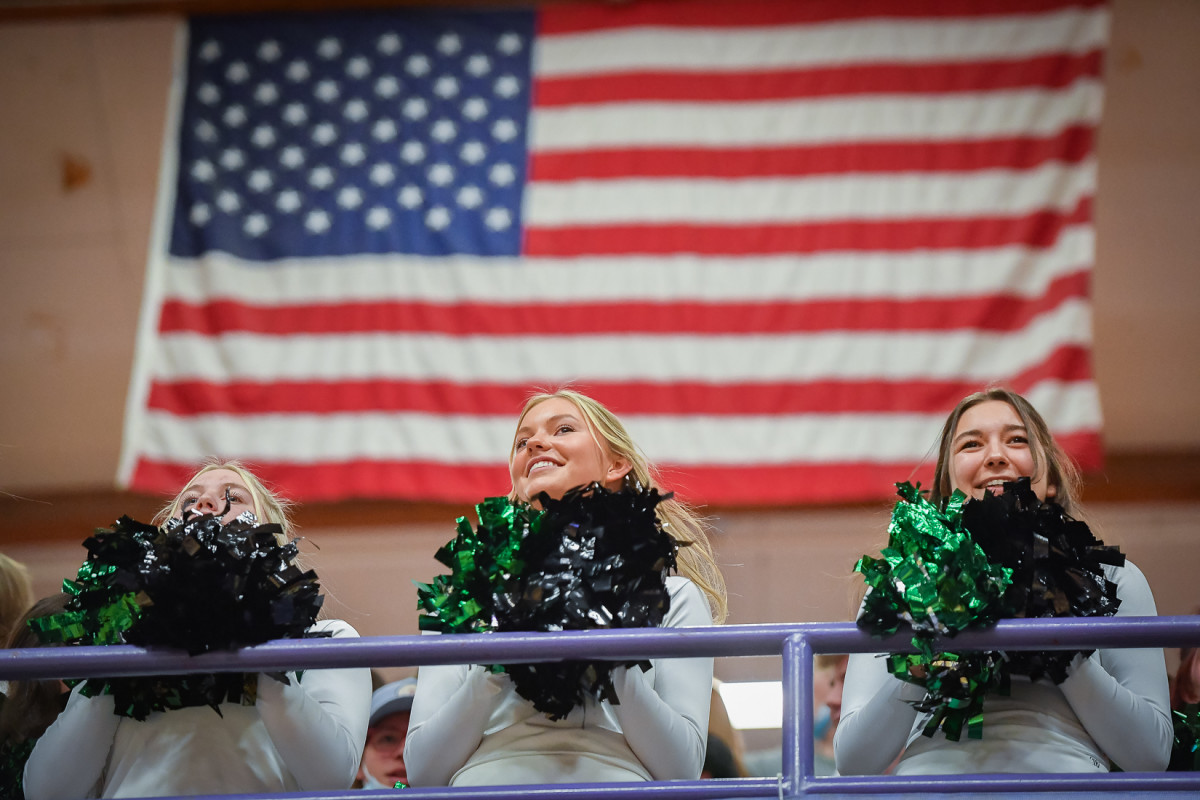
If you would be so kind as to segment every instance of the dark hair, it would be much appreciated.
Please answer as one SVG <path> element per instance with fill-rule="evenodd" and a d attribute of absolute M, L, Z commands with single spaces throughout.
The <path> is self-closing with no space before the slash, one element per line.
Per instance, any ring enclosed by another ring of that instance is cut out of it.
<path fill-rule="evenodd" d="M 718 736 L 708 733 L 706 751 L 702 771 L 712 778 L 734 778 L 743 777 L 739 771 L 732 750 L 727 743 Z"/>
<path fill-rule="evenodd" d="M 952 494 L 951 468 L 953 439 L 961 417 L 969 409 L 987 401 L 1001 401 L 1012 407 L 1024 426 L 1031 440 L 1031 448 L 1036 480 L 1044 470 L 1048 485 L 1055 488 L 1055 502 L 1068 513 L 1077 514 L 1079 487 L 1078 470 L 1074 463 L 1056 442 L 1045 420 L 1024 397 L 1008 389 L 992 387 L 963 398 L 955 407 L 946 420 L 938 441 L 938 454 L 930 500 L 939 505 Z"/>
<path fill-rule="evenodd" d="M 0 709 L 0 744 L 8 744 L 39 738 L 62 710 L 65 692 L 57 679 L 13 681 L 9 683 L 7 697 Z M 6 644 L 7 648 L 28 648 L 58 645 L 43 645 L 28 625 L 28 620 L 62 612 L 71 596 L 61 593 L 44 598 L 33 605 L 12 632 Z"/>

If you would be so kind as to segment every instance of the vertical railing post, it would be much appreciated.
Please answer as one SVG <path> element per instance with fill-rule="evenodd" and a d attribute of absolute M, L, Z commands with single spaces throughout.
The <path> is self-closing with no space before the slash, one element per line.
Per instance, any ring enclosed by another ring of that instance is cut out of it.
<path fill-rule="evenodd" d="M 813 649 L 804 633 L 790 635 L 785 641 L 783 649 L 783 718 L 782 722 L 784 795 L 791 797 L 802 795 L 815 773 L 812 713 L 813 709 Z"/>

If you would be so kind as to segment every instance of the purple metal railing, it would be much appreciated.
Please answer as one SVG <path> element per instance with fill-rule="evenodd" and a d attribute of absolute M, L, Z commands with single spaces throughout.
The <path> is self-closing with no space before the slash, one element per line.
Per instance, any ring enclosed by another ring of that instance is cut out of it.
<path fill-rule="evenodd" d="M 0 680 L 52 677 L 66 678 L 362 666 L 377 667 L 467 663 L 512 663 L 573 658 L 622 660 L 665 657 L 782 655 L 784 688 L 783 767 L 781 777 L 632 784 L 565 784 L 543 786 L 346 791 L 288 794 L 306 800 L 360 800 L 373 796 L 398 796 L 411 800 L 526 800 L 567 794 L 578 800 L 716 800 L 723 798 L 846 797 L 922 798 L 934 793 L 950 797 L 1004 794 L 1008 797 L 1037 797 L 1065 793 L 1129 797 L 1200 797 L 1200 773 L 1122 773 L 1099 775 L 983 775 L 922 777 L 814 777 L 812 726 L 812 656 L 816 653 L 892 652 L 912 649 L 906 633 L 879 640 L 863 633 L 850 623 L 802 623 L 682 629 L 659 629 L 440 636 L 402 636 L 331 640 L 282 640 L 234 652 L 190 656 L 174 652 L 151 652 L 132 646 L 50 648 L 0 651 Z M 1108 647 L 1176 647 L 1200 645 L 1200 617 L 1163 617 L 1003 621 L 990 631 L 959 634 L 953 641 L 955 651 L 998 649 L 1066 649 Z M 257 800 L 271 795 L 237 795 L 244 800 Z"/>

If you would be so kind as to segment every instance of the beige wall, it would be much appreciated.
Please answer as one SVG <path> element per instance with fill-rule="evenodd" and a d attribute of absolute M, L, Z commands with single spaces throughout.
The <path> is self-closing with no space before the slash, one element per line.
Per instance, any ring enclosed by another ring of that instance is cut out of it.
<path fill-rule="evenodd" d="M 1200 4 L 1191 0 L 1115 0 L 1106 78 L 1106 100 L 1098 144 L 1099 188 L 1095 210 L 1098 256 L 1094 277 L 1095 365 L 1106 421 L 1106 440 L 1111 449 L 1195 449 L 1200 442 L 1200 321 L 1195 304 L 1200 300 L 1200 228 L 1197 201 L 1200 190 L 1200 15 Z"/>
<path fill-rule="evenodd" d="M 175 28 L 172 17 L 156 17 L 0 24 L 0 333 L 0 491 L 19 492 L 111 486 L 114 479 L 156 183 Z M 1115 0 L 1106 107 L 1099 141 L 1098 262 L 1095 271 L 1095 358 L 1110 450 L 1200 449 L 1200 371 L 1198 367 L 1200 273 L 1193 254 L 1200 252 L 1196 207 L 1200 163 L 1200 4 L 1191 0 Z M 71 162 L 86 166 L 91 176 L 75 188 L 65 188 L 63 177 Z"/>

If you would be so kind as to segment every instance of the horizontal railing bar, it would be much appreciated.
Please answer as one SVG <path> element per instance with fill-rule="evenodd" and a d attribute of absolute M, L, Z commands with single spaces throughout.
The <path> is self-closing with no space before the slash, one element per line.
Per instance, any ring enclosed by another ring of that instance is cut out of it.
<path fill-rule="evenodd" d="M 1128 772 L 1124 773 L 1050 774 L 993 774 L 983 773 L 960 775 L 910 776 L 823 777 L 809 780 L 804 787 L 805 794 L 822 795 L 868 795 L 904 793 L 943 794 L 949 792 L 959 792 L 971 795 L 993 795 L 1006 793 L 1044 791 L 1049 792 L 1102 792 L 1106 793 L 1129 792 L 1153 786 L 1155 791 L 1173 791 L 1186 792 L 1200 790 L 1200 773 Z"/>
<path fill-rule="evenodd" d="M 1039 795 L 1085 792 L 1091 796 L 1136 797 L 1142 794 L 1188 796 L 1200 790 L 1200 773 L 1142 773 L 1055 775 L 972 774 L 919 777 L 888 776 L 866 777 L 821 777 L 805 783 L 797 796 L 850 797 L 929 796 L 952 797 L 956 796 Z M 779 798 L 779 778 L 742 778 L 732 779 L 636 783 L 525 785 L 493 787 L 463 787 L 409 788 L 401 790 L 339 790 L 271 795 L 255 794 L 221 795 L 222 800 L 262 800 L 285 797 L 289 800 L 363 800 L 371 797 L 419 800 L 545 800 L 552 797 L 569 797 L 573 800 L 635 800 L 647 796 L 661 800 L 719 800 L 723 798 Z"/>
<path fill-rule="evenodd" d="M 575 659 L 628 660 L 669 657 L 779 655 L 788 636 L 803 634 L 815 653 L 912 651 L 909 632 L 880 639 L 865 634 L 852 623 L 793 623 L 658 629 L 572 631 L 552 633 L 505 633 L 444 636 L 393 636 L 338 639 L 278 640 L 241 650 L 197 655 L 123 645 L 96 647 L 59 647 L 0 650 L 0 679 L 117 677 L 133 675 L 327 668 L 351 666 L 418 666 L 434 664 L 513 663 Z M 990 630 L 964 633 L 940 643 L 941 648 L 956 651 L 1000 649 L 1087 649 L 1099 647 L 1178 647 L 1200 644 L 1200 616 L 1174 617 L 1077 618 L 1044 620 L 1003 620 Z"/>
<path fill-rule="evenodd" d="M 342 790 L 274 795 L 255 794 L 219 795 L 220 800 L 267 800 L 271 798 L 293 800 L 367 800 L 371 798 L 398 798 L 405 800 L 545 800 L 558 797 L 569 797 L 573 800 L 635 800 L 646 797 L 662 800 L 719 800 L 723 798 L 779 798 L 778 778 L 739 778 L 715 780 L 576 784 L 519 785 L 492 787 L 467 787 L 407 788 L 400 790 Z M 159 800 L 180 800 L 176 798 L 159 798 Z"/>

